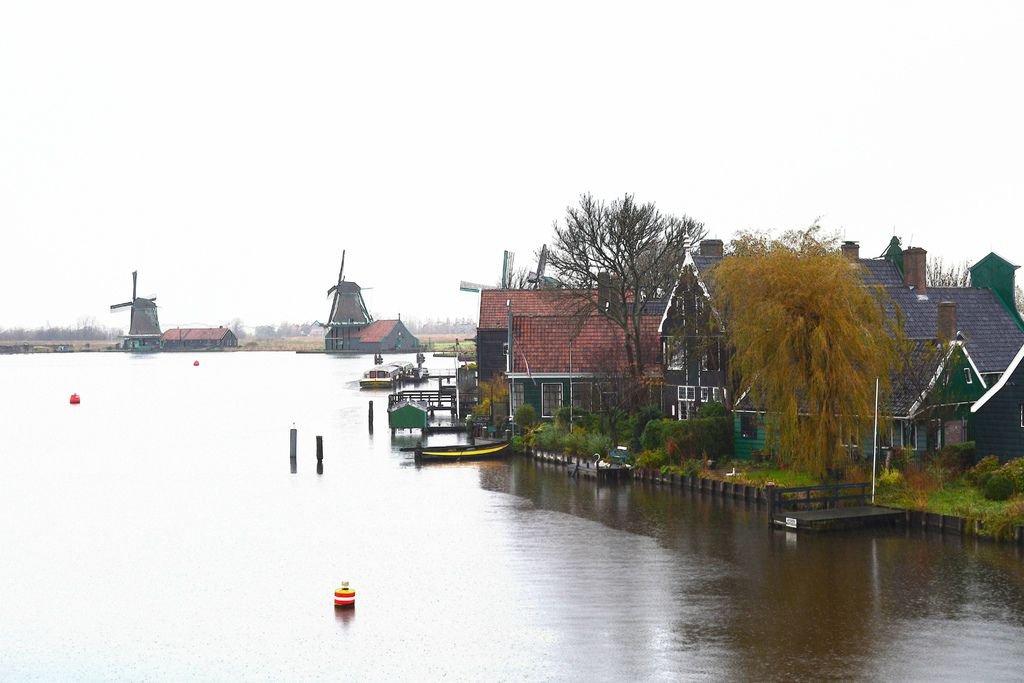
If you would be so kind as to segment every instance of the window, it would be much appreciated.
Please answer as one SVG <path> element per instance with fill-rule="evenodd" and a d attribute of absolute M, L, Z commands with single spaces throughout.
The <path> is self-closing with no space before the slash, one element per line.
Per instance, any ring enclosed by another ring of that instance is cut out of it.
<path fill-rule="evenodd" d="M 972 377 L 971 373 L 970 368 L 965 367 L 963 370 L 964 372 L 965 380 L 967 384 L 972 384 Z"/>
<path fill-rule="evenodd" d="M 525 402 L 525 385 L 521 383 L 513 383 L 512 394 L 512 414 L 514 415 L 519 406 L 523 405 Z"/>
<path fill-rule="evenodd" d="M 708 402 L 709 392 L 709 387 L 701 387 L 700 390 L 701 402 L 705 403 Z"/>
<path fill-rule="evenodd" d="M 678 386 L 678 399 L 681 401 L 692 401 L 696 400 L 696 388 L 693 386 Z"/>
<path fill-rule="evenodd" d="M 714 387 L 712 395 L 714 401 L 719 402 L 721 401 L 721 391 L 719 387 Z"/>
<path fill-rule="evenodd" d="M 562 405 L 562 383 L 546 383 L 542 385 L 542 417 L 553 417 L 555 413 Z"/>
<path fill-rule="evenodd" d="M 741 438 L 746 439 L 756 439 L 758 435 L 757 415 L 752 413 L 740 413 L 740 426 Z"/>
<path fill-rule="evenodd" d="M 592 384 L 588 382 L 572 382 L 572 401 L 573 407 L 581 410 L 588 411 L 592 411 Z"/>

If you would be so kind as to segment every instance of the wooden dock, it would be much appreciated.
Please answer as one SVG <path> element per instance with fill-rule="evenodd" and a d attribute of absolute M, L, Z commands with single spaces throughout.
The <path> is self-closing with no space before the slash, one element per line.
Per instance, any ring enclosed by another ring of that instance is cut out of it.
<path fill-rule="evenodd" d="M 828 509 L 778 512 L 772 513 L 772 522 L 774 526 L 799 531 L 828 531 L 879 526 L 890 526 L 903 523 L 906 517 L 906 511 L 871 505 Z"/>
<path fill-rule="evenodd" d="M 788 488 L 768 487 L 769 525 L 773 528 L 784 528 L 799 531 L 827 531 L 899 524 L 906 521 L 906 512 L 869 504 L 871 482 Z"/>

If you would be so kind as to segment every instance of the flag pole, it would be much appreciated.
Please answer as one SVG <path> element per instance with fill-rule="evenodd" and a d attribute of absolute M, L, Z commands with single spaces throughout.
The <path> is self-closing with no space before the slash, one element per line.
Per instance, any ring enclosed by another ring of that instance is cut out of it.
<path fill-rule="evenodd" d="M 872 505 L 875 501 L 875 484 L 878 442 L 878 409 L 879 387 L 879 378 L 876 376 L 875 406 L 874 417 L 873 452 L 872 465 Z"/>

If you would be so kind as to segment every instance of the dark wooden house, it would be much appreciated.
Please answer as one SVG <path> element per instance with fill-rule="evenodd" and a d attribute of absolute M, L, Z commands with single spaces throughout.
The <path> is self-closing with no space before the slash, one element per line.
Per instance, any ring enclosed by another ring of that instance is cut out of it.
<path fill-rule="evenodd" d="M 164 332 L 161 337 L 161 345 L 164 350 L 208 350 L 238 347 L 238 340 L 233 331 L 222 326 L 217 328 L 173 328 Z"/>
<path fill-rule="evenodd" d="M 1001 461 L 1024 457 L 1024 346 L 1022 346 L 1005 372 L 1000 378 L 971 408 L 974 420 L 974 433 L 977 456 L 997 455 Z"/>
<path fill-rule="evenodd" d="M 417 337 L 411 333 L 400 319 L 392 320 L 376 320 L 361 328 L 353 331 L 346 337 L 344 350 L 360 353 L 381 353 L 414 352 L 421 350 L 421 345 Z"/>

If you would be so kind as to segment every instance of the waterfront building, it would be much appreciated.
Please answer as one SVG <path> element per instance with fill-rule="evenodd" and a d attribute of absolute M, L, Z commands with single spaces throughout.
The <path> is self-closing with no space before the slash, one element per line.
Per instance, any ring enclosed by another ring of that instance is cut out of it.
<path fill-rule="evenodd" d="M 208 350 L 238 347 L 238 339 L 233 331 L 222 326 L 217 328 L 174 328 L 164 331 L 161 337 L 161 347 L 165 350 Z"/>

